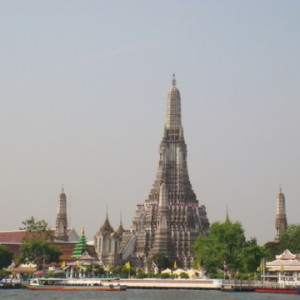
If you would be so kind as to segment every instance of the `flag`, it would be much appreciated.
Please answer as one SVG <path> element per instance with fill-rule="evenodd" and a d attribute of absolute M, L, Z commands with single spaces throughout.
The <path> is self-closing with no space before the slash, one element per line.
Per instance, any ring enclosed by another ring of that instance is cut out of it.
<path fill-rule="evenodd" d="M 152 266 L 154 269 L 158 269 L 158 267 L 154 261 L 152 261 Z"/>
<path fill-rule="evenodd" d="M 224 265 L 223 263 L 224 271 L 228 269 L 228 267 L 226 261 L 224 259 Z"/>
<path fill-rule="evenodd" d="M 125 265 L 124 264 L 125 269 L 129 270 L 131 267 L 129 260 Z"/>
<path fill-rule="evenodd" d="M 262 259 L 260 265 L 260 267 L 259 268 L 261 273 L 264 273 L 265 271 L 265 263 L 264 259 Z"/>
<path fill-rule="evenodd" d="M 177 263 L 175 259 L 173 268 L 176 269 L 177 269 Z"/>
<path fill-rule="evenodd" d="M 63 261 L 60 266 L 62 270 L 64 267 L 65 269 L 66 264 L 66 263 L 67 262 Z"/>
<path fill-rule="evenodd" d="M 284 272 L 284 266 L 282 262 L 281 265 L 280 272 Z"/>

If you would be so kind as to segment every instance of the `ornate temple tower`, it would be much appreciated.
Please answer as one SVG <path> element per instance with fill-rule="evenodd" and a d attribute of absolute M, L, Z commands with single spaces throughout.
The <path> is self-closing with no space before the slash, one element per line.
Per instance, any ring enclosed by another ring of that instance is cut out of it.
<path fill-rule="evenodd" d="M 287 221 L 285 203 L 285 197 L 282 191 L 281 186 L 276 201 L 276 219 L 275 224 L 276 230 L 275 241 L 279 241 L 279 237 L 282 231 L 286 230 L 287 228 Z"/>
<path fill-rule="evenodd" d="M 67 241 L 68 241 L 68 231 L 67 212 L 67 198 L 63 188 L 59 198 L 58 204 L 58 208 L 56 220 L 55 237 L 56 240 Z"/>
<path fill-rule="evenodd" d="M 101 226 L 99 231 L 95 234 L 94 239 L 94 247 L 100 261 L 106 266 L 113 266 L 121 264 L 121 255 L 119 254 L 120 244 L 122 237 L 124 229 L 121 220 L 119 227 L 115 232 L 109 221 L 108 214 L 106 212 L 106 218 L 103 225 Z"/>
<path fill-rule="evenodd" d="M 173 75 L 172 87 L 167 96 L 167 109 L 164 133 L 160 146 L 159 153 L 159 162 L 157 174 L 152 188 L 147 199 L 143 205 L 138 205 L 131 230 L 135 235 L 135 252 L 136 256 L 145 260 L 156 253 L 162 253 L 174 261 L 181 267 L 191 267 L 193 258 L 191 251 L 191 246 L 198 235 L 205 235 L 208 233 L 209 223 L 206 213 L 205 205 L 200 206 L 189 179 L 187 164 L 187 149 L 184 138 L 183 128 L 181 122 L 181 100 L 180 93 L 176 85 L 175 75 Z"/>

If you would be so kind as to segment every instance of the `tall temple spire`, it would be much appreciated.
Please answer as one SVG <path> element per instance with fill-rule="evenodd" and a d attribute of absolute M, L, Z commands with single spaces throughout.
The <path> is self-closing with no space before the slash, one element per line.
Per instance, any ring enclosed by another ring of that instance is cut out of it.
<path fill-rule="evenodd" d="M 165 125 L 167 129 L 177 129 L 181 128 L 181 100 L 180 93 L 176 86 L 176 83 L 175 74 L 173 74 L 172 87 L 168 93 L 167 100 L 167 106 L 166 123 Z"/>
<path fill-rule="evenodd" d="M 161 142 L 159 151 L 160 155 L 158 169 L 155 181 L 147 199 L 145 205 L 138 205 L 132 228 L 133 232 L 136 232 L 137 243 L 136 254 L 137 256 L 146 258 L 156 253 L 162 252 L 172 260 L 176 260 L 181 267 L 191 267 L 193 257 L 191 251 L 191 246 L 195 239 L 200 235 L 204 235 L 208 234 L 209 222 L 206 215 L 206 210 L 204 206 L 200 206 L 189 179 L 187 164 L 187 148 L 184 140 L 184 136 L 181 121 L 181 96 L 176 84 L 175 74 L 173 74 L 172 86 L 167 96 L 167 108 L 164 134 Z"/>
<path fill-rule="evenodd" d="M 282 188 L 280 184 L 279 191 L 276 201 L 276 212 L 275 229 L 276 227 L 275 241 L 279 241 L 280 235 L 283 231 L 287 229 L 287 220 L 285 204 L 285 197 L 282 191 Z"/>
<path fill-rule="evenodd" d="M 55 237 L 58 240 L 67 241 L 68 239 L 68 234 L 67 229 L 68 231 L 67 211 L 67 199 L 66 195 L 64 191 L 64 187 L 62 185 L 62 189 L 59 198 L 58 203 L 58 207 L 56 220 Z"/>

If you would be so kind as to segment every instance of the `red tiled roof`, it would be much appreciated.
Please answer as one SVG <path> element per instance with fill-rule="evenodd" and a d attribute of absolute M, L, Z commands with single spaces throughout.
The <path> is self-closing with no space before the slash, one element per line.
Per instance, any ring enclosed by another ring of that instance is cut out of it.
<path fill-rule="evenodd" d="M 17 230 L 15 231 L 0 231 L 0 245 L 4 245 L 8 247 L 14 254 L 19 255 L 22 242 L 23 239 L 26 233 L 25 230 Z M 63 254 L 60 256 L 60 260 L 65 261 L 73 261 L 77 260 L 76 258 L 72 257 L 72 254 L 77 242 L 54 242 L 55 245 L 58 246 Z M 97 255 L 95 251 L 94 246 L 88 245 L 87 246 L 87 251 L 91 257 L 96 258 L 97 258 Z"/>
<path fill-rule="evenodd" d="M 0 231 L 0 244 L 3 243 L 21 243 L 23 238 L 24 238 L 26 232 L 24 231 L 26 230 L 19 230 L 15 231 Z"/>
<path fill-rule="evenodd" d="M 76 245 L 76 243 L 64 242 L 58 242 L 60 243 L 55 243 L 56 246 L 58 246 L 63 254 L 60 256 L 60 260 L 65 261 L 74 261 L 78 260 L 77 258 L 73 257 L 72 258 L 72 254 Z M 89 245 L 88 244 L 86 249 L 89 255 L 93 258 L 97 258 L 97 254 L 96 254 L 94 246 Z"/>
<path fill-rule="evenodd" d="M 15 230 L 13 231 L 0 231 L 0 244 L 3 243 L 22 243 L 23 238 L 25 237 L 26 231 L 24 230 Z M 68 235 L 73 229 L 71 228 L 69 229 L 68 230 Z M 53 228 L 53 234 L 55 230 Z"/>

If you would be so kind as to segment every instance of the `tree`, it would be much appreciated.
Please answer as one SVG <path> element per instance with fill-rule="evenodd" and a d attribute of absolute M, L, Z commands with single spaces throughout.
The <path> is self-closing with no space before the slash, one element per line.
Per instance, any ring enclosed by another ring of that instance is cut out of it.
<path fill-rule="evenodd" d="M 259 265 L 262 259 L 265 255 L 263 247 L 257 245 L 257 240 L 253 238 L 246 242 L 246 244 L 242 248 L 239 255 L 238 254 L 239 271 L 246 273 L 256 272 Z"/>
<path fill-rule="evenodd" d="M 0 270 L 10 265 L 13 259 L 13 254 L 10 250 L 9 248 L 0 245 Z"/>
<path fill-rule="evenodd" d="M 275 241 L 269 241 L 271 242 L 267 242 L 264 246 L 265 257 L 266 261 L 270 261 L 274 260 L 276 255 L 280 254 L 282 252 L 281 249 L 280 243 Z"/>
<path fill-rule="evenodd" d="M 21 249 L 20 261 L 23 262 L 30 261 L 36 264 L 38 269 L 42 269 L 43 265 L 50 262 L 59 262 L 59 258 L 62 253 L 58 247 L 53 243 L 54 237 L 52 230 L 48 226 L 47 222 L 43 220 L 37 222 L 32 216 L 31 219 L 27 220 L 22 223 L 24 226 L 22 229 L 26 231 L 26 234 L 22 244 Z"/>
<path fill-rule="evenodd" d="M 43 265 L 46 263 L 55 262 L 59 262 L 59 258 L 62 253 L 61 252 L 59 248 L 54 244 L 45 240 L 40 239 L 34 240 L 29 240 L 22 244 L 21 251 L 21 258 L 20 256 L 21 261 L 26 262 L 27 260 L 36 264 L 38 269 L 42 269 Z"/>
<path fill-rule="evenodd" d="M 148 265 L 151 266 L 152 266 L 152 262 L 154 262 L 160 270 L 167 269 L 165 268 L 170 268 L 172 267 L 172 263 L 169 258 L 165 256 L 161 253 L 157 253 L 152 256 L 152 258 L 148 261 Z"/>
<path fill-rule="evenodd" d="M 257 245 L 255 238 L 247 241 L 244 234 L 244 230 L 239 222 L 232 223 L 231 221 L 225 221 L 224 223 L 216 222 L 211 225 L 208 236 L 202 236 L 198 237 L 192 247 L 194 253 L 197 261 L 210 273 L 216 272 L 221 269 L 225 271 L 229 270 L 230 272 L 234 272 L 238 270 L 244 272 L 252 272 L 256 270 L 259 265 L 260 261 L 263 256 L 263 251 L 261 247 Z"/>
<path fill-rule="evenodd" d="M 285 249 L 289 249 L 292 253 L 299 253 L 300 251 L 300 224 L 292 224 L 288 226 L 286 230 L 281 233 L 279 237 L 279 248 L 282 253 Z"/>
<path fill-rule="evenodd" d="M 267 261 L 271 261 L 275 259 L 275 256 L 281 254 L 284 250 L 288 249 L 289 250 L 293 253 L 299 253 L 300 251 L 300 224 L 292 224 L 288 225 L 287 229 L 282 232 L 279 237 L 279 241 L 273 241 L 269 242 L 264 245 L 265 251 L 266 256 L 265 256 Z"/>
<path fill-rule="evenodd" d="M 49 228 L 48 223 L 44 220 L 37 220 L 36 221 L 34 217 L 31 217 L 31 218 L 22 222 L 23 226 L 24 227 L 20 227 L 20 230 L 25 230 L 26 233 L 24 238 L 25 240 L 40 239 L 44 240 L 53 241 L 54 239 L 54 235 L 53 231 Z"/>

